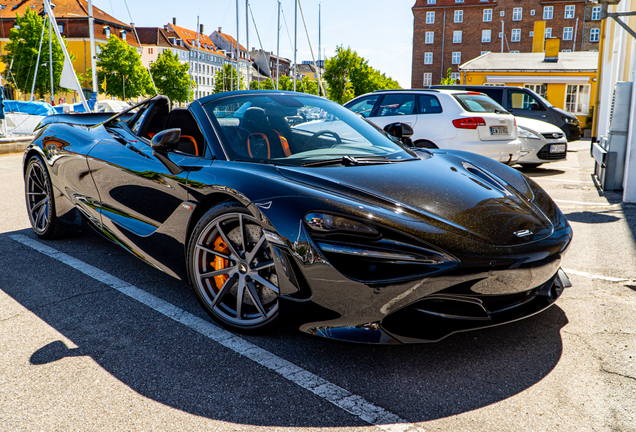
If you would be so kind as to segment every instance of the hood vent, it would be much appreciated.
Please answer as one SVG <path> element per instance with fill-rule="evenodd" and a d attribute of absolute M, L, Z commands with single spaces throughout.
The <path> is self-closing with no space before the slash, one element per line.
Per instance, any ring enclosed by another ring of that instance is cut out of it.
<path fill-rule="evenodd" d="M 513 194 L 499 181 L 495 177 L 483 170 L 467 162 L 463 162 L 462 164 L 465 170 L 480 180 L 477 183 L 485 187 L 494 189 L 502 193 L 507 197 Z"/>

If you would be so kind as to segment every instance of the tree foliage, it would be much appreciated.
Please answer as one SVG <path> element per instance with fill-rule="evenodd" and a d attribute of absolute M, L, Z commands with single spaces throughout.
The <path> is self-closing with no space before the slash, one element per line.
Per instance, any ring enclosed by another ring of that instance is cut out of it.
<path fill-rule="evenodd" d="M 447 74 L 445 78 L 442 78 L 440 84 L 443 85 L 453 85 L 457 84 L 455 79 L 451 78 L 451 70 L 450 66 L 447 70 Z"/>
<path fill-rule="evenodd" d="M 368 65 L 368 61 L 358 55 L 357 52 L 348 47 L 338 46 L 336 50 L 335 56 L 326 60 L 324 78 L 328 85 L 328 95 L 330 99 L 338 103 L 342 104 L 357 96 L 377 90 L 384 89 L 399 89 L 400 87 L 396 81 Z"/>
<path fill-rule="evenodd" d="M 217 71 L 215 75 L 214 84 L 214 93 L 220 93 L 226 91 L 232 91 L 236 90 L 237 80 L 237 72 L 235 68 L 230 64 L 225 64 L 221 71 Z M 245 91 L 246 87 L 244 80 L 240 78 L 240 89 Z"/>
<path fill-rule="evenodd" d="M 185 102 L 193 99 L 193 91 L 197 86 L 189 75 L 189 67 L 187 63 L 180 63 L 177 55 L 167 49 L 158 55 L 157 60 L 149 66 L 156 87 L 159 93 L 166 96 L 173 102 Z"/>
<path fill-rule="evenodd" d="M 6 79 L 25 95 L 30 94 L 35 74 L 35 69 L 43 26 L 45 25 L 45 20 L 32 10 L 28 8 L 23 16 L 16 14 L 16 26 L 10 30 L 9 41 L 3 48 L 6 53 L 2 57 L 2 61 L 6 63 L 7 69 Z M 50 93 L 50 70 L 51 66 L 49 60 L 49 32 L 45 29 L 42 44 L 42 49 L 40 55 L 40 64 L 35 86 L 35 93 L 41 97 Z M 65 91 L 59 84 L 63 66 L 64 57 L 62 49 L 54 33 L 52 33 L 53 75 L 54 92 Z M 71 61 L 75 56 L 71 55 Z"/>
<path fill-rule="evenodd" d="M 125 100 L 127 98 L 134 98 L 154 92 L 149 74 L 143 65 L 137 50 L 115 36 L 111 36 L 106 44 L 101 46 L 101 52 L 99 55 L 97 63 L 98 71 L 98 81 L 103 85 L 106 80 L 105 93 L 108 95 L 117 97 Z"/>

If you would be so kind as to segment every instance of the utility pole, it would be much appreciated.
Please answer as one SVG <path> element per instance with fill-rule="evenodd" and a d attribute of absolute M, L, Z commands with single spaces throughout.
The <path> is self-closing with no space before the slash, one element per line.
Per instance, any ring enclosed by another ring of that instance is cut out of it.
<path fill-rule="evenodd" d="M 97 93 L 98 91 L 97 73 L 96 68 L 96 49 L 94 33 L 94 21 L 92 5 L 92 0 L 88 0 L 89 26 L 90 43 L 91 55 L 91 65 L 92 73 L 93 93 Z"/>
<path fill-rule="evenodd" d="M 297 20 L 298 4 L 298 0 L 295 0 L 294 5 L 295 3 L 295 12 L 294 16 L 295 20 L 294 25 L 294 66 L 293 64 L 294 84 L 293 88 L 295 92 L 296 91 L 297 71 Z"/>
<path fill-rule="evenodd" d="M 501 31 L 501 53 L 505 52 L 504 51 L 504 22 L 505 21 L 501 20 L 501 26 L 502 24 Z"/>
<path fill-rule="evenodd" d="M 280 13 L 281 5 L 280 0 L 278 0 L 278 12 L 277 35 L 277 52 L 276 57 L 277 55 L 276 68 L 276 90 L 279 90 L 280 68 L 280 55 L 279 51 L 280 37 Z"/>

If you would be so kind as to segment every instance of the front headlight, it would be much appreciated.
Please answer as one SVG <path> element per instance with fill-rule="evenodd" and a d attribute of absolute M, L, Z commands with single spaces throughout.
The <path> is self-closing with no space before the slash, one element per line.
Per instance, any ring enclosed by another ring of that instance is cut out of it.
<path fill-rule="evenodd" d="M 519 137 L 520 137 L 528 139 L 534 139 L 539 140 L 540 136 L 537 134 L 523 127 L 519 126 Z"/>
<path fill-rule="evenodd" d="M 343 232 L 347 232 L 357 234 L 377 236 L 380 233 L 374 228 L 361 222 L 335 215 L 320 213 L 308 213 L 305 217 L 306 222 L 311 229 L 322 233 Z"/>
<path fill-rule="evenodd" d="M 579 121 L 577 118 L 563 117 L 562 116 L 563 121 L 567 124 L 575 125 L 579 125 Z"/>

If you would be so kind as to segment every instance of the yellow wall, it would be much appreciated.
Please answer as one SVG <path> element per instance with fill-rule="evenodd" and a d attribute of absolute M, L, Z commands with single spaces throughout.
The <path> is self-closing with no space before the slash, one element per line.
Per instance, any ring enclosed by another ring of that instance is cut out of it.
<path fill-rule="evenodd" d="M 590 89 L 589 102 L 590 108 L 594 106 L 594 98 L 596 86 L 596 72 L 577 72 L 558 74 L 560 73 L 533 73 L 529 72 L 517 73 L 510 72 L 502 73 L 498 73 L 493 71 L 483 72 L 476 72 L 466 71 L 466 80 L 465 85 L 482 85 L 487 83 L 487 76 L 543 76 L 549 75 L 552 77 L 578 77 L 582 76 L 591 77 L 587 84 L 590 84 Z M 555 83 L 549 83 L 547 86 L 546 98 L 550 103 L 559 108 L 565 109 L 565 104 L 567 84 Z M 586 125 L 586 115 L 577 115 L 582 127 Z M 523 87 L 525 84 L 515 83 L 506 83 L 505 86 L 512 86 Z M 464 79 L 464 73 L 461 74 L 462 82 Z"/>

